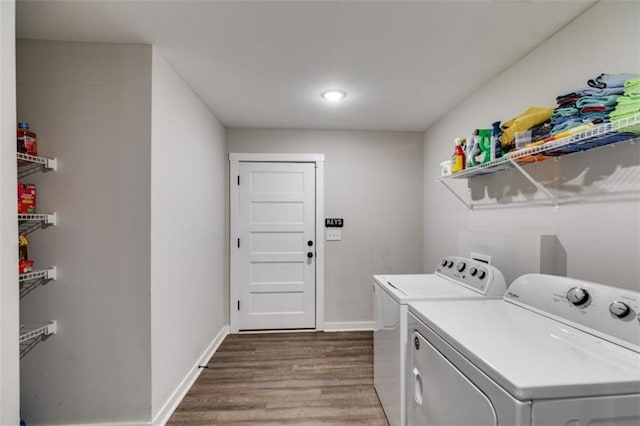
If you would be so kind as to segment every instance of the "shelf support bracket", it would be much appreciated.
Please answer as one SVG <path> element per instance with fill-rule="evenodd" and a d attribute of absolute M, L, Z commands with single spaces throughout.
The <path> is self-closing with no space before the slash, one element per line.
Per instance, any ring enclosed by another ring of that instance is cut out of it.
<path fill-rule="evenodd" d="M 550 203 L 554 206 L 554 209 L 557 213 L 559 210 L 559 203 L 557 199 L 539 182 L 534 179 L 530 174 L 526 172 L 522 166 L 515 160 L 511 158 L 509 158 L 510 163 L 528 180 L 542 193 L 547 197 Z"/>
<path fill-rule="evenodd" d="M 458 193 L 449 186 L 444 180 L 440 179 L 439 181 L 462 203 L 466 206 L 468 210 L 473 210 L 473 205 L 465 201 L 462 197 L 458 195 Z"/>

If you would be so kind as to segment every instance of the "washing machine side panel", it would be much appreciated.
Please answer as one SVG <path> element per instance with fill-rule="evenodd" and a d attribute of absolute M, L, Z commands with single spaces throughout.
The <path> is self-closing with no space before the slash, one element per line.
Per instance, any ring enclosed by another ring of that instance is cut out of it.
<path fill-rule="evenodd" d="M 403 388 L 402 361 L 403 352 L 401 346 L 402 342 L 407 340 L 402 335 L 406 330 L 406 305 L 401 305 L 379 286 L 374 283 L 375 293 L 374 311 L 376 326 L 374 333 L 374 385 L 379 398 L 388 420 L 391 426 L 401 426 L 402 405 L 401 400 L 401 389 Z M 401 322 L 402 316 L 402 307 L 405 311 L 404 315 L 405 321 Z"/>
<path fill-rule="evenodd" d="M 629 395 L 625 396 L 616 396 L 588 398 L 533 401 L 533 426 L 572 426 L 595 425 L 636 426 L 640 425 L 640 395 Z"/>
<path fill-rule="evenodd" d="M 490 400 L 500 425 L 521 426 L 531 426 L 531 401 L 521 401 L 516 399 L 497 384 L 453 348 L 409 311 L 407 322 L 408 335 L 412 336 L 413 332 L 418 332 L 449 362 Z M 410 413 L 414 407 L 414 380 L 413 373 L 415 353 L 413 349 L 413 342 L 409 340 L 407 353 L 406 398 L 407 416 L 408 424 L 420 425 L 420 422 L 411 423 Z M 465 402 L 456 395 L 452 397 L 459 406 L 465 406 Z"/>

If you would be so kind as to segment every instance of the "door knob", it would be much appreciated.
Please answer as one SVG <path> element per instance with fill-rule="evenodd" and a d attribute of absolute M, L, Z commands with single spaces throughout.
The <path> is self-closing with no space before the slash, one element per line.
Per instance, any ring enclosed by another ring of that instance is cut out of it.
<path fill-rule="evenodd" d="M 313 253 L 312 252 L 308 252 L 307 255 L 308 258 L 312 258 L 313 257 Z"/>

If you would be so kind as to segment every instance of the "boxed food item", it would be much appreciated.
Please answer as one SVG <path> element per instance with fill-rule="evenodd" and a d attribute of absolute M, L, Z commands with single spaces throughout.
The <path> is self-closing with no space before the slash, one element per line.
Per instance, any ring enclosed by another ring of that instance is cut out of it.
<path fill-rule="evenodd" d="M 19 122 L 17 130 L 17 146 L 18 152 L 25 153 L 31 155 L 36 156 L 38 155 L 37 138 L 36 133 L 30 130 L 30 125 L 26 122 Z"/>
<path fill-rule="evenodd" d="M 18 182 L 18 214 L 36 214 L 36 188 L 34 184 L 25 184 Z"/>
<path fill-rule="evenodd" d="M 27 246 L 28 248 L 29 242 L 25 235 L 19 235 L 19 274 L 23 274 L 28 273 L 33 271 L 34 265 L 34 261 L 28 258 L 28 251 Z"/>

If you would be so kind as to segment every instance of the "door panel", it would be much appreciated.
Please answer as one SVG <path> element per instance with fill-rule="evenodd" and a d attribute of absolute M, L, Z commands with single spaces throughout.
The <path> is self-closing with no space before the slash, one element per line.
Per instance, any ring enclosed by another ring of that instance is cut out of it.
<path fill-rule="evenodd" d="M 270 163 L 240 162 L 239 215 L 240 248 L 239 263 L 240 298 L 239 329 L 272 329 L 315 328 L 315 165 L 311 163 Z M 312 240 L 312 247 L 306 244 Z"/>
<path fill-rule="evenodd" d="M 419 333 L 414 331 L 410 336 L 410 362 L 408 366 L 410 381 L 406 386 L 407 392 L 407 424 L 418 426 L 427 425 L 434 426 L 468 425 L 481 426 L 497 426 L 497 418 L 493 405 L 484 393 L 479 389 L 438 351 Z"/>

